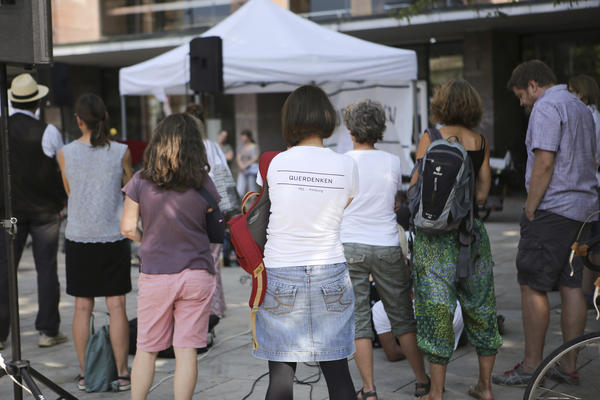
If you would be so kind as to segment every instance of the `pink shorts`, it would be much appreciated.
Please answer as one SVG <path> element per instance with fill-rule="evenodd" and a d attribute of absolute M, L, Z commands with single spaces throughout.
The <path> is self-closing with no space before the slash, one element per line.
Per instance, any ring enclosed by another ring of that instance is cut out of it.
<path fill-rule="evenodd" d="M 201 348 L 206 346 L 211 299 L 215 288 L 215 276 L 205 270 L 187 269 L 177 274 L 150 274 L 140 273 L 138 281 L 138 325 L 137 348 L 147 352 L 157 352 L 172 346 L 186 348 Z"/>

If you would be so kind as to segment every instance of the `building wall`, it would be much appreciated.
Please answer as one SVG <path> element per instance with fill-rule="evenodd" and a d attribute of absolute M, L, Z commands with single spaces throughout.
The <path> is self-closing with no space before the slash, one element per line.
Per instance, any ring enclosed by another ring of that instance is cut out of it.
<path fill-rule="evenodd" d="M 100 0 L 52 0 L 51 4 L 52 10 L 53 40 L 55 44 L 79 42 L 91 42 L 101 40 L 100 11 Z"/>

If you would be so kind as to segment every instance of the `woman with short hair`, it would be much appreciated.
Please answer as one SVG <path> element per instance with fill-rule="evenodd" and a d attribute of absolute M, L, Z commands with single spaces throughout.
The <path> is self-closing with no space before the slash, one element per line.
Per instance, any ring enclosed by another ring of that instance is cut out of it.
<path fill-rule="evenodd" d="M 336 113 L 327 96 L 319 87 L 302 85 L 287 98 L 282 111 L 283 137 L 289 149 L 274 157 L 268 170 L 267 178 L 271 209 L 264 252 L 264 262 L 267 272 L 267 289 L 264 301 L 256 315 L 256 337 L 258 348 L 253 350 L 254 356 L 269 361 L 269 384 L 266 400 L 287 400 L 293 398 L 293 380 L 297 362 L 318 362 L 327 382 L 330 400 L 346 400 L 355 398 L 354 389 L 348 367 L 347 357 L 354 353 L 353 295 L 342 244 L 339 235 L 343 211 L 356 194 L 358 173 L 351 157 L 336 153 L 323 146 L 323 139 L 331 136 L 336 124 Z"/>
<path fill-rule="evenodd" d="M 131 388 L 128 364 L 129 325 L 127 320 L 125 294 L 131 291 L 130 241 L 121 235 L 119 225 L 123 200 L 120 187 L 130 179 L 132 174 L 131 157 L 127 146 L 110 140 L 106 108 L 101 98 L 93 93 L 81 95 L 75 106 L 76 121 L 83 136 L 60 149 L 57 156 L 68 200 L 68 215 L 65 237 L 66 292 L 75 297 L 75 308 L 73 318 L 73 336 L 80 367 L 78 389 L 86 390 L 84 371 L 86 347 L 89 339 L 89 327 L 96 297 L 104 297 L 110 316 L 110 338 L 118 374 L 117 388 L 121 391 Z"/>
<path fill-rule="evenodd" d="M 370 299 L 370 275 L 374 280 L 377 291 L 386 309 L 392 328 L 392 333 L 397 339 L 416 376 L 417 381 L 415 395 L 419 397 L 428 393 L 429 379 L 426 374 L 422 355 L 418 350 L 416 340 L 416 323 L 412 306 L 410 272 L 400 245 L 399 232 L 394 209 L 396 196 L 402 184 L 400 159 L 395 155 L 376 149 L 374 144 L 382 139 L 386 124 L 385 111 L 380 103 L 368 100 L 348 106 L 344 112 L 344 122 L 350 133 L 355 150 L 345 153 L 355 160 L 359 173 L 359 190 L 352 203 L 345 209 L 341 230 L 341 239 L 343 243 L 355 297 L 355 343 L 356 347 L 355 360 L 364 383 L 358 394 L 358 399 L 376 399 L 373 371 L 373 356 L 372 343 L 374 336 L 371 320 Z"/>
<path fill-rule="evenodd" d="M 153 382 L 155 363 L 158 352 L 173 345 L 176 360 L 174 384 L 174 398 L 179 400 L 192 398 L 197 378 L 197 349 L 206 346 L 211 299 L 215 288 L 215 273 L 207 232 L 206 214 L 213 211 L 199 189 L 204 188 L 217 204 L 220 198 L 214 184 L 208 175 L 209 165 L 196 118 L 186 114 L 172 114 L 159 123 L 145 152 L 143 169 L 135 175 L 123 190 L 126 195 L 121 225 L 122 235 L 141 243 L 140 250 L 141 267 L 138 282 L 138 324 L 137 351 L 133 362 L 131 399 L 136 400 L 145 399 Z M 143 233 L 137 227 L 141 217 Z"/>
<path fill-rule="evenodd" d="M 414 267 L 413 271 L 417 328 L 417 342 L 420 350 L 426 354 L 430 364 L 431 386 L 430 393 L 423 398 L 430 400 L 442 400 L 447 365 L 454 350 L 454 335 L 452 324 L 457 298 L 461 305 L 467 337 L 476 350 L 479 363 L 479 380 L 468 392 L 472 397 L 485 400 L 492 400 L 491 375 L 497 351 L 503 342 L 498 332 L 494 289 L 493 268 L 489 238 L 483 224 L 477 215 L 477 205 L 484 204 L 491 185 L 491 175 L 489 161 L 489 147 L 484 137 L 473 130 L 479 125 L 483 112 L 481 98 L 475 89 L 465 80 L 450 80 L 436 89 L 430 108 L 431 122 L 444 125 L 439 129 L 444 139 L 457 140 L 467 151 L 472 163 L 475 179 L 473 210 L 475 216 L 473 229 L 478 230 L 480 247 L 471 247 L 471 266 L 469 276 L 463 281 L 457 282 L 457 268 L 460 243 L 457 231 L 434 235 L 417 230 L 414 242 Z M 417 151 L 417 160 L 423 159 L 431 140 L 428 131 L 421 136 Z M 418 180 L 418 170 L 411 179 L 411 185 Z"/>

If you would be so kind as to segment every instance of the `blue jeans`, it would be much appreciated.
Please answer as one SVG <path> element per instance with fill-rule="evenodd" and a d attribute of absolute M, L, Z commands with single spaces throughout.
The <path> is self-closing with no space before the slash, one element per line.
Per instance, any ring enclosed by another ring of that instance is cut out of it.
<path fill-rule="evenodd" d="M 18 230 L 14 243 L 15 255 L 15 264 L 18 266 L 28 235 L 32 236 L 32 245 L 37 275 L 38 303 L 38 312 L 35 323 L 35 329 L 49 336 L 55 336 L 59 330 L 60 319 L 58 307 L 60 296 L 60 287 L 57 272 L 57 257 L 60 221 L 59 215 L 55 213 L 40 213 L 33 215 L 17 215 L 18 222 L 17 226 Z M 10 322 L 8 288 L 8 269 L 6 251 L 6 234 L 4 229 L 0 229 L 0 341 L 5 341 L 8 337 Z"/>

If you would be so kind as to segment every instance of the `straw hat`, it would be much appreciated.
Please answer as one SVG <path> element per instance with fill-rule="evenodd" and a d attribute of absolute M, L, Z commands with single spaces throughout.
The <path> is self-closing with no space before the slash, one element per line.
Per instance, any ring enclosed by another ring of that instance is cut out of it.
<path fill-rule="evenodd" d="M 11 87 L 8 92 L 9 98 L 12 102 L 21 103 L 33 102 L 42 98 L 48 94 L 49 90 L 46 86 L 37 84 L 37 83 L 29 73 L 24 73 L 17 76 L 12 80 Z"/>

